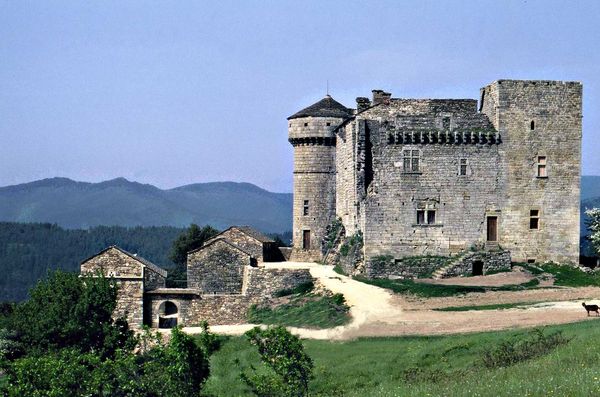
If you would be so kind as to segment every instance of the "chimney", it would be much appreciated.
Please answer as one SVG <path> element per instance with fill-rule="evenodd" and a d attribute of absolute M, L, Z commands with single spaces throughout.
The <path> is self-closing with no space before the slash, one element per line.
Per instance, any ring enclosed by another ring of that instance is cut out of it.
<path fill-rule="evenodd" d="M 365 97 L 357 97 L 356 100 L 357 108 L 357 112 L 360 112 L 367 109 L 371 106 L 371 103 L 369 99 Z"/>
<path fill-rule="evenodd" d="M 386 92 L 382 90 L 372 90 L 373 101 L 373 105 L 377 105 L 382 103 L 385 104 L 389 104 L 390 102 L 391 97 L 391 93 Z"/>

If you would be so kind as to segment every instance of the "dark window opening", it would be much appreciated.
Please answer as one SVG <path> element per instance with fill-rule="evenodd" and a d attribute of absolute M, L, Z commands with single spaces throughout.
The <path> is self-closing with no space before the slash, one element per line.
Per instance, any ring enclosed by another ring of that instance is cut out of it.
<path fill-rule="evenodd" d="M 459 175 L 463 176 L 467 175 L 467 167 L 468 163 L 467 159 L 460 159 L 460 166 Z"/>
<path fill-rule="evenodd" d="M 328 122 L 327 121 L 326 126 L 331 126 L 331 124 L 332 123 Z"/>
<path fill-rule="evenodd" d="M 304 126 L 307 127 L 308 125 L 308 123 L 304 123 Z"/>
<path fill-rule="evenodd" d="M 303 214 L 304 216 L 308 216 L 309 214 L 309 200 L 304 200 L 303 205 Z"/>
<path fill-rule="evenodd" d="M 474 261 L 472 265 L 472 275 L 475 276 L 482 276 L 483 274 L 483 261 Z"/>
<path fill-rule="evenodd" d="M 540 222 L 539 214 L 539 210 L 530 210 L 530 229 L 535 230 L 539 229 L 539 220 Z"/>
<path fill-rule="evenodd" d="M 159 307 L 159 315 L 158 322 L 159 328 L 172 328 L 177 326 L 178 320 L 178 309 L 175 303 L 168 301 L 164 301 Z"/>
<path fill-rule="evenodd" d="M 303 231 L 303 235 L 302 248 L 305 250 L 309 250 L 311 246 L 310 241 L 310 230 L 305 230 Z"/>
<path fill-rule="evenodd" d="M 444 117 L 442 120 L 442 128 L 445 130 L 449 130 L 451 125 L 451 118 L 449 117 Z"/>
<path fill-rule="evenodd" d="M 536 259 L 527 259 L 527 263 L 531 264 L 535 264 L 536 263 Z"/>
<path fill-rule="evenodd" d="M 535 130 L 535 122 L 533 119 L 530 123 L 530 129 L 531 131 Z"/>
<path fill-rule="evenodd" d="M 434 210 L 417 210 L 417 224 L 420 225 L 434 225 L 436 221 L 436 211 Z"/>

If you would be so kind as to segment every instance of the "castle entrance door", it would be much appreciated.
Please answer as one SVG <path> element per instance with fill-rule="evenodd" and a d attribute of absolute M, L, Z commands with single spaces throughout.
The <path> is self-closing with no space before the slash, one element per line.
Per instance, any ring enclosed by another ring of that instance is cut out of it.
<path fill-rule="evenodd" d="M 308 250 L 310 250 L 311 247 L 310 242 L 310 230 L 304 230 L 303 233 L 303 249 Z"/>
<path fill-rule="evenodd" d="M 499 219 L 495 216 L 488 216 L 487 219 L 487 241 L 494 242 L 498 241 L 497 232 L 497 219 Z"/>
<path fill-rule="evenodd" d="M 472 265 L 472 275 L 475 276 L 482 276 L 483 274 L 483 261 L 474 261 Z"/>

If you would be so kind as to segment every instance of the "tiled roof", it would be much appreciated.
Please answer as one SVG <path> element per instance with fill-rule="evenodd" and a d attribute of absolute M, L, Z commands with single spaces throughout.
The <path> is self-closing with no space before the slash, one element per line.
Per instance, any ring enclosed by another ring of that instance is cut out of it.
<path fill-rule="evenodd" d="M 327 95 L 327 96 L 314 104 L 303 109 L 289 117 L 287 120 L 304 117 L 326 117 L 347 118 L 352 115 L 352 110 L 347 108 L 343 105 L 332 98 L 331 96 Z"/>

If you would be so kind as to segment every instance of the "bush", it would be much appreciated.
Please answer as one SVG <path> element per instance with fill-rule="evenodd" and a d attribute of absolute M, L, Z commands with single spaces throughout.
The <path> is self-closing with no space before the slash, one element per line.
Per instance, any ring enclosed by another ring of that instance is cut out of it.
<path fill-rule="evenodd" d="M 257 396 L 282 396 L 299 397 L 308 395 L 308 383 L 311 378 L 314 365 L 311 358 L 304 352 L 304 348 L 298 337 L 293 335 L 283 327 L 279 326 L 263 330 L 257 327 L 247 332 L 246 335 L 252 344 L 257 346 L 263 364 L 270 370 L 266 373 L 258 373 L 254 368 L 251 374 L 242 373 L 242 378 Z"/>
<path fill-rule="evenodd" d="M 216 335 L 210 332 L 208 323 L 207 321 L 203 321 L 199 324 L 203 331 L 196 338 L 201 347 L 204 351 L 206 356 L 209 356 L 213 353 L 219 349 L 221 343 L 221 339 Z"/>
<path fill-rule="evenodd" d="M 314 285 L 313 281 L 310 281 L 302 283 L 295 287 L 290 289 L 283 289 L 276 292 L 274 294 L 275 297 L 282 297 L 291 295 L 296 294 L 305 294 L 313 290 L 314 289 Z"/>
<path fill-rule="evenodd" d="M 546 335 L 541 328 L 531 331 L 528 338 L 524 339 L 515 339 L 504 341 L 494 348 L 484 351 L 482 355 L 482 362 L 488 368 L 506 367 L 527 360 L 547 354 L 559 346 L 566 344 L 571 340 L 564 337 L 561 331 Z"/>

